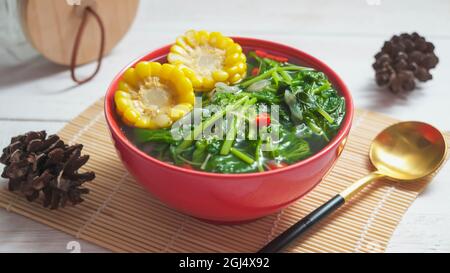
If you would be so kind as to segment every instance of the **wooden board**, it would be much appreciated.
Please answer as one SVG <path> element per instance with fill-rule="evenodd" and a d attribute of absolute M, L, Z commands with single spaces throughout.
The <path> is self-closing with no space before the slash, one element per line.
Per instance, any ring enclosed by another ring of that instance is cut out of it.
<path fill-rule="evenodd" d="M 58 64 L 69 65 L 75 39 L 82 17 L 82 9 L 85 4 L 89 4 L 99 15 L 105 27 L 105 54 L 109 53 L 125 34 L 131 25 L 135 17 L 138 8 L 139 0 L 79 0 L 80 6 L 70 4 L 78 1 L 52 0 L 23 0 L 21 3 L 21 15 L 23 29 L 29 41 L 37 51 L 50 60 Z M 96 21 L 91 16 L 87 22 L 80 46 L 77 61 L 78 64 L 84 64 L 97 59 L 100 45 L 100 30 Z"/>
<path fill-rule="evenodd" d="M 85 147 L 84 152 L 92 156 L 85 168 L 96 172 L 97 176 L 96 180 L 88 184 L 92 192 L 86 197 L 86 201 L 78 206 L 55 211 L 42 208 L 40 203 L 29 203 L 20 196 L 5 189 L 0 190 L 0 206 L 72 235 L 116 252 L 252 252 L 257 250 L 271 239 L 318 206 L 357 179 L 370 172 L 371 167 L 366 156 L 371 140 L 380 130 L 398 121 L 383 115 L 367 111 L 358 111 L 345 150 L 332 170 L 316 188 L 305 197 L 278 213 L 247 224 L 231 226 L 220 226 L 208 224 L 172 210 L 147 193 L 126 171 L 115 153 L 103 116 L 103 104 L 100 100 L 67 125 L 59 134 L 70 143 L 83 143 Z M 333 215 L 316 226 L 286 251 L 293 252 L 383 252 L 395 228 L 406 210 L 432 177 L 413 183 L 400 184 L 386 181 L 379 181 L 369 186 Z M 450 140 L 448 133 L 445 137 Z"/>

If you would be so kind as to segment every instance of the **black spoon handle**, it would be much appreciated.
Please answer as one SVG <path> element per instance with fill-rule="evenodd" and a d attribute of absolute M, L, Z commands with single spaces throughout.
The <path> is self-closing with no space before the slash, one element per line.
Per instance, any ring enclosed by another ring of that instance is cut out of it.
<path fill-rule="evenodd" d="M 326 216 L 338 208 L 345 203 L 345 199 L 339 194 L 334 197 L 319 207 L 292 226 L 285 231 L 257 252 L 260 253 L 272 253 L 279 252 L 307 230 Z"/>

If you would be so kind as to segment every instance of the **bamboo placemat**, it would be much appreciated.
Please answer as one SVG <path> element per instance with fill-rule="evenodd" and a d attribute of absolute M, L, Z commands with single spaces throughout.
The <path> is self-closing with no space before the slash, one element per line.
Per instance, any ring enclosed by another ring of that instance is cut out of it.
<path fill-rule="evenodd" d="M 126 171 L 115 153 L 103 115 L 103 102 L 99 101 L 93 105 L 72 121 L 59 133 L 64 140 L 73 143 L 83 143 L 85 147 L 83 152 L 92 156 L 85 168 L 96 172 L 97 178 L 86 186 L 92 190 L 81 205 L 54 211 L 46 210 L 38 203 L 29 203 L 14 193 L 8 192 L 4 186 L 0 191 L 0 206 L 70 234 L 77 238 L 86 240 L 115 252 L 255 252 L 268 241 L 357 179 L 369 173 L 370 165 L 367 154 L 371 140 L 380 130 L 398 121 L 377 113 L 365 111 L 357 111 L 353 127 L 344 151 L 332 170 L 316 188 L 305 197 L 294 204 L 278 213 L 247 224 L 228 226 L 219 226 L 203 222 L 172 210 L 147 193 Z M 379 181 L 370 185 L 347 204 L 311 230 L 289 249 L 290 252 L 383 252 L 394 230 L 407 209 L 427 183 L 426 179 L 418 182 L 401 184 L 384 181 Z M 450 136 L 446 135 L 448 141 Z"/>

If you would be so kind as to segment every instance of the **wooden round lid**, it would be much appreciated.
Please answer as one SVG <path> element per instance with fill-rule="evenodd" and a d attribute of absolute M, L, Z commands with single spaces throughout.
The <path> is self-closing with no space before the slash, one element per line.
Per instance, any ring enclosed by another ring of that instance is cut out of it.
<path fill-rule="evenodd" d="M 97 12 L 103 22 L 105 29 L 105 55 L 120 41 L 131 25 L 135 17 L 139 2 L 139 0 L 28 0 L 23 0 L 21 3 L 21 19 L 23 28 L 26 35 L 32 46 L 44 56 L 53 62 L 64 65 L 69 65 L 76 35 L 80 25 L 84 8 L 87 5 Z M 77 64 L 84 64 L 96 60 L 98 56 L 100 48 L 100 28 L 96 21 L 92 16 L 88 16 L 78 53 Z"/>

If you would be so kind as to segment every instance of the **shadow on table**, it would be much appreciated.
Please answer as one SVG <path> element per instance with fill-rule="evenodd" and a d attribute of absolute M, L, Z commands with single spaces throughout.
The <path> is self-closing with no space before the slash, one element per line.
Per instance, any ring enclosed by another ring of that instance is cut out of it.
<path fill-rule="evenodd" d="M 418 85 L 415 90 L 403 93 L 395 94 L 386 88 L 380 87 L 373 81 L 367 83 L 367 86 L 363 88 L 366 90 L 365 95 L 364 95 L 368 102 L 365 106 L 368 109 L 374 111 L 381 111 L 384 109 L 390 108 L 397 105 L 407 106 L 409 103 L 409 101 L 419 99 L 423 96 L 422 87 Z"/>
<path fill-rule="evenodd" d="M 0 66 L 0 88 L 3 88 L 26 82 L 34 81 L 35 80 L 53 75 L 61 72 L 68 71 L 68 67 L 56 64 L 51 62 L 47 60 L 41 56 L 38 56 L 26 62 L 9 66 Z"/>

